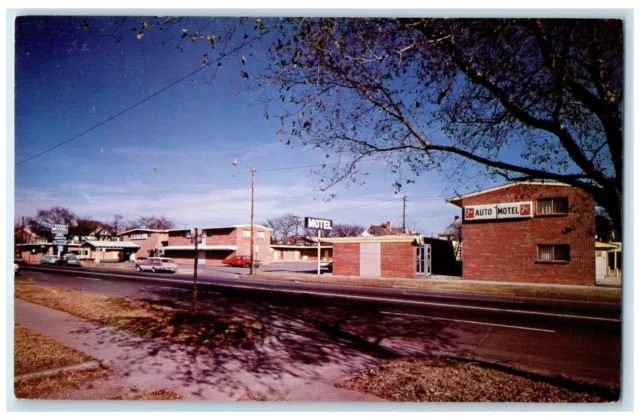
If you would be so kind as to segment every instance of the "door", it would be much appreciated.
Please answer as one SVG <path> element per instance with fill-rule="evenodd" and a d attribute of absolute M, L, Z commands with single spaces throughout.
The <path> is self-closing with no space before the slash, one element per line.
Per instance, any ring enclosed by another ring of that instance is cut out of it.
<path fill-rule="evenodd" d="M 595 255 L 596 271 L 596 281 L 605 279 L 607 268 L 607 253 L 604 251 L 596 251 Z"/>
<path fill-rule="evenodd" d="M 416 246 L 416 275 L 431 275 L 431 244 L 424 244 L 426 245 Z"/>
<path fill-rule="evenodd" d="M 360 276 L 365 277 L 381 277 L 381 270 L 380 243 L 360 243 Z"/>
<path fill-rule="evenodd" d="M 206 258 L 206 251 L 200 251 L 199 249 L 198 254 L 198 265 L 202 265 L 205 264 Z"/>

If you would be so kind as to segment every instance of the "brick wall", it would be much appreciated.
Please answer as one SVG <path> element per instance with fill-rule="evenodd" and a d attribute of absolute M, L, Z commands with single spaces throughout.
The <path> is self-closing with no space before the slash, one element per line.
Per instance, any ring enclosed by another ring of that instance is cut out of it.
<path fill-rule="evenodd" d="M 254 241 L 254 246 L 258 246 L 257 254 L 257 258 L 262 261 L 263 264 L 270 264 L 274 259 L 273 253 L 270 246 L 270 230 L 255 227 L 254 230 L 255 234 Z M 235 230 L 236 240 L 236 247 L 237 245 L 236 254 L 239 255 L 250 255 L 250 237 L 244 237 L 244 230 L 251 231 L 250 225 L 246 227 L 240 227 Z M 258 238 L 258 232 L 264 232 L 264 238 Z"/>
<path fill-rule="evenodd" d="M 237 245 L 237 240 L 236 229 L 230 228 L 232 229 L 220 229 L 206 230 L 206 245 Z"/>
<path fill-rule="evenodd" d="M 192 238 L 188 237 L 184 237 L 186 231 L 177 231 L 173 232 L 168 232 L 168 246 L 193 246 Z M 199 234 L 200 237 L 200 231 Z"/>
<path fill-rule="evenodd" d="M 352 276 L 359 276 L 360 272 L 360 263 L 359 259 L 360 253 L 360 243 L 333 243 L 333 275 Z"/>
<path fill-rule="evenodd" d="M 595 226 L 594 203 L 592 199 L 580 191 L 569 187 L 555 186 L 516 185 L 510 187 L 463 199 L 463 206 L 504 203 L 523 201 L 533 201 L 534 218 L 529 219 L 493 220 L 489 221 L 463 222 L 463 278 L 473 280 L 502 281 L 536 283 L 558 283 L 578 285 L 595 285 L 595 247 L 594 238 Z M 541 198 L 568 197 L 569 206 L 567 216 L 540 216 L 536 214 L 536 200 Z M 537 245 L 567 244 L 570 248 L 570 262 L 537 262 Z"/>
<path fill-rule="evenodd" d="M 415 255 L 416 251 L 412 243 L 407 242 L 401 243 L 382 243 L 381 244 L 381 277 L 390 277 L 413 278 L 415 277 Z"/>

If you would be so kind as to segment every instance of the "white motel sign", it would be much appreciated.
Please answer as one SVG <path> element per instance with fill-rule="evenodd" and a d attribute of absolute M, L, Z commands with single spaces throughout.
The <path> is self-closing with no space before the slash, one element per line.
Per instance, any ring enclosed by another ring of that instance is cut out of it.
<path fill-rule="evenodd" d="M 332 224 L 333 226 L 332 220 L 322 219 L 309 217 L 305 217 L 305 228 L 313 229 L 326 230 L 332 230 Z"/>
<path fill-rule="evenodd" d="M 51 227 L 51 231 L 53 235 L 58 236 L 67 235 L 68 233 L 68 225 L 64 224 L 53 224 Z"/>
<path fill-rule="evenodd" d="M 529 218 L 533 218 L 532 202 L 515 202 L 513 203 L 506 203 L 483 205 L 468 206 L 464 208 L 464 221 L 474 221 L 498 219 L 508 219 Z"/>

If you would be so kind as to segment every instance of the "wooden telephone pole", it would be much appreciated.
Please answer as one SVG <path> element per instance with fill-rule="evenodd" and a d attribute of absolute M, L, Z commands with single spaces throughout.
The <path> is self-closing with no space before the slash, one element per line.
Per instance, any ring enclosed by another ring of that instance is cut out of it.
<path fill-rule="evenodd" d="M 407 198 L 405 194 L 402 199 L 403 201 L 403 206 L 402 221 L 402 225 L 403 233 L 406 233 L 406 204 Z"/>
<path fill-rule="evenodd" d="M 196 311 L 197 297 L 197 279 L 198 257 L 198 229 L 194 227 L 194 247 L 195 251 L 194 266 L 193 289 L 192 311 L 194 312 Z"/>

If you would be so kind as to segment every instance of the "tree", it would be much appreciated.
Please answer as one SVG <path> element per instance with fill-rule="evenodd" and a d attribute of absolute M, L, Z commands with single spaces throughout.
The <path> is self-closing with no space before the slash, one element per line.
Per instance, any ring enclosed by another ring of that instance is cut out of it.
<path fill-rule="evenodd" d="M 317 147 L 339 156 L 342 163 L 326 169 L 325 186 L 356 178 L 360 161 L 367 158 L 387 159 L 393 167 L 409 166 L 415 178 L 425 170 L 442 170 L 461 179 L 469 173 L 508 180 L 550 180 L 564 182 L 588 193 L 609 215 L 619 232 L 622 219 L 622 144 L 623 68 L 622 22 L 618 20 L 552 19 L 375 19 L 307 18 L 277 22 L 278 35 L 269 51 L 269 69 L 257 88 L 275 87 L 278 93 L 268 100 L 270 112 L 280 118 L 283 127 L 278 133 L 286 144 Z"/>
<path fill-rule="evenodd" d="M 103 223 L 104 226 L 108 228 L 113 235 L 117 236 L 119 232 L 123 231 L 126 227 L 126 223 L 123 216 L 120 214 L 114 214 L 113 219 L 110 220 Z"/>
<path fill-rule="evenodd" d="M 69 227 L 69 234 L 72 236 L 85 237 L 90 235 L 95 232 L 103 226 L 101 222 L 93 220 L 89 217 L 83 218 L 76 218 L 74 225 Z"/>
<path fill-rule="evenodd" d="M 272 229 L 271 237 L 273 242 L 276 244 L 285 244 L 289 245 L 293 244 L 297 244 L 297 235 L 300 228 L 300 233 L 302 233 L 302 226 L 300 226 L 300 218 L 291 213 L 289 213 L 282 216 L 268 219 L 261 224 Z"/>
<path fill-rule="evenodd" d="M 69 233 L 72 234 L 72 228 L 76 225 L 77 216 L 70 210 L 63 207 L 56 206 L 49 209 L 43 209 L 37 210 L 35 217 L 27 219 L 27 224 L 30 230 L 37 235 L 50 241 L 54 238 L 50 230 L 54 224 L 64 224 L 69 226 Z"/>
<path fill-rule="evenodd" d="M 173 228 L 176 224 L 171 220 L 163 216 L 153 216 L 140 216 L 135 219 L 128 222 L 127 224 L 129 229 L 139 228 L 160 230 Z"/>
<path fill-rule="evenodd" d="M 361 225 L 349 224 L 334 224 L 332 229 L 327 236 L 332 237 L 353 237 L 358 236 L 367 228 Z"/>

